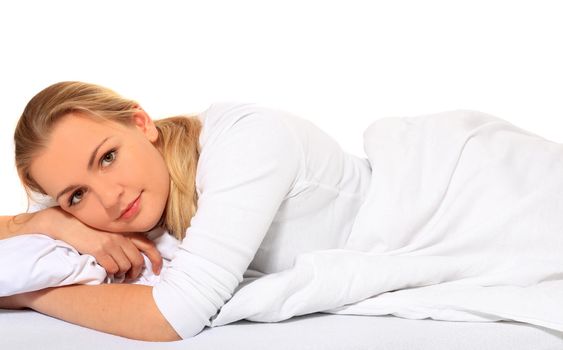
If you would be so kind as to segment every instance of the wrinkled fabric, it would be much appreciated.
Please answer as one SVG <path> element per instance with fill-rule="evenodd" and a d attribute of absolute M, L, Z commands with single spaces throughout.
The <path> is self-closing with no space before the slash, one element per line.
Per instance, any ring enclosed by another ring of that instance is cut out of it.
<path fill-rule="evenodd" d="M 521 129 L 503 120 L 480 112 L 459 110 L 414 117 L 383 118 L 374 122 L 364 133 L 364 146 L 373 171 L 367 198 L 360 208 L 347 243 L 340 249 L 319 250 L 300 255 L 292 268 L 249 281 L 224 306 L 212 322 L 213 327 L 244 319 L 263 322 L 274 322 L 313 312 L 368 315 L 394 315 L 411 319 L 429 318 L 454 321 L 487 321 L 514 320 L 563 331 L 563 190 L 563 146 Z"/>
<path fill-rule="evenodd" d="M 108 275 L 103 267 L 98 265 L 94 257 L 86 254 L 82 255 L 74 248 L 65 242 L 53 239 L 43 234 L 26 234 L 0 240 L 0 296 L 8 296 L 53 287 L 75 284 L 83 284 L 94 285 L 104 283 L 124 283 L 124 277 L 116 277 L 112 275 Z M 152 239 L 163 258 L 163 269 L 167 269 L 176 252 L 180 242 L 162 230 L 154 230 L 146 234 Z M 151 263 L 147 256 L 143 254 L 145 264 L 139 276 L 128 283 L 148 285 L 154 285 L 160 280 L 160 276 L 153 273 Z"/>
<path fill-rule="evenodd" d="M 310 122 L 286 112 L 250 104 L 220 103 L 213 105 L 201 115 L 203 126 L 200 138 L 201 151 L 197 166 L 196 187 L 198 194 L 198 208 L 184 239 L 168 269 L 163 270 L 160 282 L 154 285 L 153 295 L 159 310 L 182 338 L 188 338 L 197 334 L 206 326 L 210 326 L 211 319 L 233 294 L 245 276 L 258 276 L 280 271 L 293 266 L 296 256 L 304 252 L 339 247 L 345 243 L 368 186 L 371 172 L 367 160 L 345 153 L 335 141 Z"/>

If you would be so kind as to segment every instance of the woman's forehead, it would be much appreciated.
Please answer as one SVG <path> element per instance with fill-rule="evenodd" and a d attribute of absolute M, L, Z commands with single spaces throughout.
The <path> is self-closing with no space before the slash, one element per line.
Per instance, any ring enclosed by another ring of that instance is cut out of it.
<path fill-rule="evenodd" d="M 113 123 L 95 121 L 90 118 L 84 117 L 73 117 L 71 116 L 59 121 L 54 127 L 48 138 L 47 145 L 41 154 L 46 155 L 50 157 L 62 155 L 71 156 L 78 156 L 90 152 L 104 139 L 109 137 L 122 136 L 124 131 Z"/>
<path fill-rule="evenodd" d="M 92 135 L 99 133 L 115 131 L 123 131 L 124 126 L 118 123 L 103 119 L 99 117 L 90 116 L 78 113 L 69 113 L 61 118 L 53 127 L 51 134 L 52 136 L 83 135 L 85 136 Z"/>

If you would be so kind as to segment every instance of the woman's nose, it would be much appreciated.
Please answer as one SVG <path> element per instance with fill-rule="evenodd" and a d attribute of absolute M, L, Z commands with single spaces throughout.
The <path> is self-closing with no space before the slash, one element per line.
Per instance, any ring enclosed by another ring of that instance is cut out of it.
<path fill-rule="evenodd" d="M 99 183 L 96 187 L 95 192 L 98 197 L 100 202 L 105 209 L 109 210 L 114 209 L 118 211 L 120 210 L 120 206 L 121 196 L 123 192 L 123 187 L 119 185 L 105 182 L 107 183 Z"/>

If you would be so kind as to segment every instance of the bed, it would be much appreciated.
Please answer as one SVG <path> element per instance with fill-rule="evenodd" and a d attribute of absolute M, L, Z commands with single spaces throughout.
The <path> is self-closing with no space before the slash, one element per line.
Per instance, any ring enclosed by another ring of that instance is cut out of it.
<path fill-rule="evenodd" d="M 460 322 L 404 319 L 392 316 L 372 316 L 338 315 L 319 313 L 296 317 L 277 323 L 262 323 L 242 321 L 219 327 L 207 328 L 195 337 L 176 342 L 162 343 L 135 341 L 78 326 L 29 310 L 0 310 L 0 347 L 5 350 L 54 349 L 60 350 L 71 349 L 182 349 L 285 349 L 387 349 L 400 350 L 404 349 L 461 350 L 465 349 L 496 350 L 508 349 L 513 350 L 548 350 L 563 349 L 563 333 L 527 324 L 515 322 Z"/>

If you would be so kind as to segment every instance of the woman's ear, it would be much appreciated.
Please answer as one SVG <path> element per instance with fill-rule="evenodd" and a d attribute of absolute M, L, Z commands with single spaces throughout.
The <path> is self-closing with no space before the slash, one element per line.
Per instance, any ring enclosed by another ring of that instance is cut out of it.
<path fill-rule="evenodd" d="M 155 143 L 158 138 L 158 132 L 154 123 L 149 116 L 141 107 L 136 107 L 136 111 L 133 115 L 133 120 L 134 124 L 147 138 L 151 143 Z"/>

